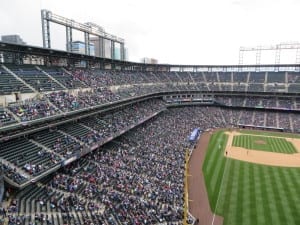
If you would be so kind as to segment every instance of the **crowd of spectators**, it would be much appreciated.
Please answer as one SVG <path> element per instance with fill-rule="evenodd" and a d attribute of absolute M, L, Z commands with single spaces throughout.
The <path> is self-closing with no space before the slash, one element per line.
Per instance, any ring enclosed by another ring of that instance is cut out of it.
<path fill-rule="evenodd" d="M 165 105 L 163 101 L 158 99 L 152 99 L 125 106 L 116 110 L 88 117 L 81 120 L 75 123 L 71 122 L 66 124 L 29 135 L 29 137 L 23 137 L 16 140 L 2 141 L 0 149 L 0 156 L 14 165 L 14 168 L 7 166 L 6 171 L 7 177 L 20 184 L 52 168 L 65 160 L 79 154 L 90 151 L 94 144 L 100 145 L 117 136 L 140 123 L 145 119 L 160 111 L 165 109 Z M 27 176 L 23 176 L 15 167 L 19 167 L 19 169 L 23 170 Z M 14 148 L 14 152 L 10 151 Z"/>
<path fill-rule="evenodd" d="M 288 72 L 288 77 L 287 75 L 288 83 L 296 83 L 300 84 L 300 73 L 298 72 Z"/>
<path fill-rule="evenodd" d="M 142 122 L 144 118 L 164 108 L 164 102 L 155 99 L 133 105 L 109 113 L 94 116 L 83 119 L 77 123 L 71 123 L 60 126 L 51 131 L 42 132 L 31 137 L 36 142 L 46 146 L 49 150 L 42 149 L 41 151 L 36 150 L 39 157 L 35 156 L 36 163 L 31 163 L 29 158 L 22 167 L 29 175 L 34 176 L 44 171 L 51 166 L 47 164 L 47 168 L 37 163 L 48 158 L 53 166 L 65 159 L 70 158 L 75 155 L 90 151 L 90 147 L 96 145 L 96 147 L 119 135 L 130 128 L 135 124 Z M 294 131 L 297 127 L 292 125 L 292 114 L 274 113 L 251 110 L 244 110 L 224 109 L 217 107 L 203 107 L 201 111 L 203 118 L 210 118 L 210 121 L 214 121 L 214 127 L 236 126 L 238 124 L 243 124 L 257 126 L 263 126 L 283 128 L 287 130 Z M 269 99 L 263 98 L 259 100 L 250 98 L 246 99 L 240 98 L 239 102 L 244 101 L 251 105 L 258 105 L 262 102 L 269 103 Z M 18 172 L 8 168 L 7 171 L 11 178 L 19 183 L 21 181 L 26 181 L 23 176 L 19 177 Z M 217 101 L 226 101 L 227 104 L 234 100 L 227 97 L 219 97 Z M 12 163 L 19 167 L 20 161 L 25 162 L 23 159 L 15 158 Z M 274 101 L 270 100 L 273 104 Z"/>
<path fill-rule="evenodd" d="M 172 84 L 174 91 L 179 86 L 185 87 L 193 83 L 198 85 L 200 84 L 209 85 L 212 91 L 222 90 L 225 91 L 250 91 L 282 91 L 286 92 L 286 80 L 290 91 L 295 92 L 298 86 L 293 86 L 299 83 L 299 73 L 287 72 L 173 72 L 161 71 L 151 72 L 111 70 L 89 69 L 71 69 L 68 71 L 58 67 L 41 67 L 38 69 L 31 65 L 14 66 L 10 65 L 9 67 L 15 74 L 41 92 L 65 90 L 65 88 L 71 89 L 82 88 L 90 88 L 95 89 L 100 88 L 108 88 L 112 86 L 124 86 L 141 85 L 154 86 L 164 84 Z M 56 82 L 58 80 L 60 84 Z M 64 87 L 60 85 L 61 83 Z"/>
<path fill-rule="evenodd" d="M 91 91 L 79 92 L 75 95 L 76 94 L 71 94 L 67 92 L 62 91 L 60 92 L 55 92 L 48 94 L 44 95 L 49 99 L 49 101 L 53 104 L 59 109 L 64 112 L 72 111 L 86 108 L 91 106 L 95 106 L 119 100 L 120 98 L 108 89 L 106 88 L 100 88 L 92 90 Z"/>
<path fill-rule="evenodd" d="M 116 140 L 105 145 L 91 154 L 68 166 L 58 173 L 48 182 L 44 183 L 45 189 L 60 192 L 70 193 L 58 199 L 54 196 L 43 202 L 59 212 L 66 212 L 75 211 L 79 213 L 86 211 L 92 212 L 87 219 L 92 220 L 94 224 L 104 216 L 104 221 L 111 221 L 111 224 L 150 224 L 168 222 L 172 224 L 181 223 L 183 216 L 183 184 L 185 152 L 184 150 L 187 145 L 187 137 L 191 130 L 193 121 L 189 122 L 185 120 L 186 116 L 185 112 L 178 113 L 174 109 L 155 118 Z M 99 213 L 101 209 L 105 211 Z"/>
<path fill-rule="evenodd" d="M 294 114 L 291 114 L 288 116 L 285 114 L 278 113 L 278 119 L 277 117 L 278 121 L 277 119 L 278 125 L 278 127 L 285 128 L 286 131 L 291 132 L 293 131 L 292 127 L 290 126 L 292 126 L 291 119 L 292 117 L 290 116 Z"/>
<path fill-rule="evenodd" d="M 28 100 L 23 103 L 17 103 L 8 105 L 8 109 L 12 112 L 18 117 L 20 118 L 21 122 L 29 121 L 37 119 L 39 119 L 55 115 L 60 111 L 52 105 L 44 98 L 36 100 Z"/>
<path fill-rule="evenodd" d="M 7 112 L 4 108 L 0 107 L 0 127 L 4 126 L 17 122 L 11 113 Z"/>
<path fill-rule="evenodd" d="M 28 180 L 28 174 L 18 171 L 17 170 L 16 166 L 7 164 L 8 163 L 2 162 L 1 162 L 3 174 L 9 179 L 12 180 L 17 183 L 22 183 Z"/>
<path fill-rule="evenodd" d="M 180 224 L 182 220 L 183 208 L 184 149 L 188 147 L 187 137 L 194 128 L 199 127 L 203 130 L 221 127 L 231 127 L 240 124 L 277 127 L 281 125 L 290 129 L 290 120 L 299 125 L 300 121 L 296 114 L 280 113 L 272 113 L 258 110 L 234 109 L 211 106 L 170 108 L 159 115 L 138 127 L 104 145 L 98 150 L 88 154 L 74 163 L 68 165 L 54 175 L 37 186 L 32 184 L 40 190 L 39 204 L 47 207 L 45 212 L 43 207 L 37 208 L 37 218 L 44 220 L 48 219 L 50 224 L 60 219 L 64 221 L 74 221 L 70 224 L 100 224 L 108 222 L 110 224 L 154 224 L 159 223 Z M 85 128 L 89 128 L 102 134 L 101 139 L 109 138 L 109 134 L 123 130 L 132 124 L 137 124 L 148 115 L 158 111 L 164 107 L 164 103 L 159 100 L 150 100 L 102 115 L 98 115 L 78 121 L 77 125 Z M 25 205 L 34 200 L 28 194 L 20 192 L 19 198 L 28 200 L 17 201 L 16 212 L 9 213 L 12 221 L 18 220 L 24 215 L 28 217 Z M 66 141 L 64 138 L 70 140 L 68 135 L 54 143 L 56 148 Z M 68 213 L 64 216 L 56 217 L 47 217 L 47 213 L 60 215 Z M 32 217 L 25 220 L 27 225 L 31 221 L 40 220 Z M 35 137 L 35 141 L 39 141 L 41 137 Z M 83 143 L 91 145 L 90 141 Z M 285 122 L 278 123 L 279 119 Z M 13 221 L 11 225 L 18 224 Z M 78 129 L 75 125 L 73 129 Z M 59 128 L 54 132 L 59 132 Z"/>
<path fill-rule="evenodd" d="M 282 91 L 281 86 L 286 89 L 285 81 L 286 73 L 289 85 L 295 85 L 287 87 L 297 92 L 299 83 L 298 81 L 299 73 L 269 72 L 158 72 L 125 71 L 111 70 L 87 69 L 74 69 L 68 71 L 58 67 L 41 67 L 41 70 L 29 65 L 25 66 L 10 66 L 9 68 L 18 75 L 23 74 L 27 79 L 30 74 L 38 74 L 48 80 L 54 78 L 53 83 L 58 80 L 69 89 L 55 89 L 56 92 L 46 92 L 40 99 L 23 102 L 13 103 L 7 107 L 23 122 L 47 117 L 85 108 L 92 106 L 96 106 L 128 98 L 155 93 L 169 91 L 186 91 L 190 90 L 211 91 L 257 91 L 261 92 L 270 90 L 273 91 Z M 283 101 L 274 106 L 272 102 L 258 102 L 263 107 L 276 107 L 289 108 L 293 109 L 298 106 L 292 103 L 295 100 L 288 100 L 287 102 Z M 241 103 L 251 107 L 256 105 L 254 101 L 259 99 L 254 98 Z M 232 105 L 242 105 L 238 102 L 232 101 Z M 0 115 L 6 121 L 8 115 Z M 35 78 L 36 82 L 41 82 L 41 78 Z M 3 123 L 1 119 L 2 126 L 9 123 Z M 78 91 L 80 87 L 85 89 Z"/>
<path fill-rule="evenodd" d="M 116 101 L 120 100 L 120 97 L 112 92 L 106 88 L 99 88 L 91 91 L 79 92 L 75 95 L 64 91 L 54 92 L 45 95 L 39 99 L 32 99 L 21 102 L 10 104 L 8 107 L 9 110 L 17 116 L 20 120 L 22 122 L 30 121 L 56 115 L 67 112 L 86 108 L 92 106 L 97 106 L 102 104 Z M 3 109 L 0 113 L 1 123 L 2 125 L 6 125 L 14 119 L 12 116 Z"/>
<path fill-rule="evenodd" d="M 215 102 L 223 104 L 229 106 L 248 107 L 267 108 L 271 108 L 292 109 L 299 109 L 300 104 L 296 104 L 299 100 L 296 96 L 295 98 L 287 97 L 267 97 L 249 96 L 245 97 L 235 96 L 215 96 Z"/>

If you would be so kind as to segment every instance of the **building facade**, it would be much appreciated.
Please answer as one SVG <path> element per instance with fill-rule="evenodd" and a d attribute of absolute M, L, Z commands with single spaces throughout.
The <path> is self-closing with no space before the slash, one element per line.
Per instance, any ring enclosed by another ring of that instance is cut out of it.
<path fill-rule="evenodd" d="M 71 44 L 71 52 L 81 54 L 86 54 L 85 51 L 85 43 L 81 41 L 73 41 Z M 95 47 L 93 43 L 89 43 L 89 50 L 90 54 L 88 55 L 95 56 Z"/>
<path fill-rule="evenodd" d="M 22 38 L 18 35 L 14 34 L 16 35 L 2 35 L 1 40 L 4 42 L 16 44 L 26 45 L 26 41 L 25 43 Z"/>

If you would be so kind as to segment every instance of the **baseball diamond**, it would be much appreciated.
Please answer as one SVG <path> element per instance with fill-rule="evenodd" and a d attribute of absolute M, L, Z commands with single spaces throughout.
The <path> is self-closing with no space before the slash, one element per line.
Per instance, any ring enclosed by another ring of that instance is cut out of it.
<path fill-rule="evenodd" d="M 245 160 L 241 160 L 230 158 L 231 151 L 227 155 L 223 153 L 227 148 L 227 144 L 230 140 L 229 139 L 228 131 L 218 131 L 211 135 L 206 154 L 204 163 L 202 167 L 210 205 L 213 212 L 216 214 L 224 217 L 223 225 L 247 224 L 251 225 L 258 224 L 300 224 L 300 192 L 298 191 L 300 187 L 300 180 L 298 179 L 300 171 L 300 160 L 298 160 L 298 167 L 276 166 L 270 166 L 254 163 L 250 163 Z M 256 130 L 252 135 L 241 135 L 239 132 L 233 139 L 233 145 L 243 146 L 246 157 L 248 152 L 248 157 L 252 157 L 252 149 L 258 149 L 258 151 L 265 151 L 269 154 L 283 154 L 290 155 L 299 150 L 299 146 L 290 145 L 286 137 L 267 137 Z M 255 144 L 255 140 L 261 140 L 265 142 L 264 144 Z M 264 145 L 263 149 L 260 145 Z"/>

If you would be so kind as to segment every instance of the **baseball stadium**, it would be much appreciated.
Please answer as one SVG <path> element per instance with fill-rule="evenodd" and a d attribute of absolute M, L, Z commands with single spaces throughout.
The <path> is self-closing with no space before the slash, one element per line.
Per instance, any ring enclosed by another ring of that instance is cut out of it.
<path fill-rule="evenodd" d="M 274 64 L 236 65 L 182 65 L 139 63 L 125 60 L 124 40 L 99 29 L 95 24 L 80 24 L 46 10 L 41 10 L 43 47 L 12 43 L 5 41 L 0 41 L 0 159 L 1 166 L 0 189 L 1 204 L 0 211 L 0 223 L 10 225 L 183 225 L 191 224 L 218 225 L 300 225 L 300 63 L 280 64 L 278 54 Z M 51 49 L 50 23 L 60 24 L 66 28 L 66 51 Z M 83 32 L 85 38 L 84 53 L 72 52 L 72 30 Z M 279 44 L 276 49 L 296 49 L 300 60 L 300 44 Z M 91 55 L 89 44 L 92 39 L 96 39 L 99 49 L 98 56 Z M 111 58 L 105 57 L 105 44 L 110 41 Z M 247 51 L 258 50 L 243 48 L 240 53 L 240 62 Z M 116 49 L 120 58 L 116 59 Z"/>

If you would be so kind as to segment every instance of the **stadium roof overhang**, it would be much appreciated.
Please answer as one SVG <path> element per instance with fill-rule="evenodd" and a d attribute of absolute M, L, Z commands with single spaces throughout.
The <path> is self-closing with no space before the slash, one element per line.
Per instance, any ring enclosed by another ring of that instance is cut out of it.
<path fill-rule="evenodd" d="M 131 70 L 146 71 L 175 71 L 182 72 L 187 71 L 198 72 L 205 71 L 212 72 L 217 71 L 226 72 L 235 71 L 239 72 L 246 71 L 288 71 L 300 71 L 300 64 L 283 64 L 277 65 L 273 64 L 261 65 L 191 65 L 169 64 L 149 64 L 117 60 L 112 59 L 108 58 L 104 58 L 82 54 L 68 52 L 66 51 L 58 50 L 27 45 L 21 45 L 3 42 L 0 42 L 0 52 L 5 53 L 10 53 L 17 54 L 20 56 L 33 56 L 44 57 L 48 59 L 60 59 L 75 60 L 79 61 L 83 60 L 89 62 L 88 66 L 98 63 L 104 65 L 108 64 L 112 66 L 111 68 Z"/>

